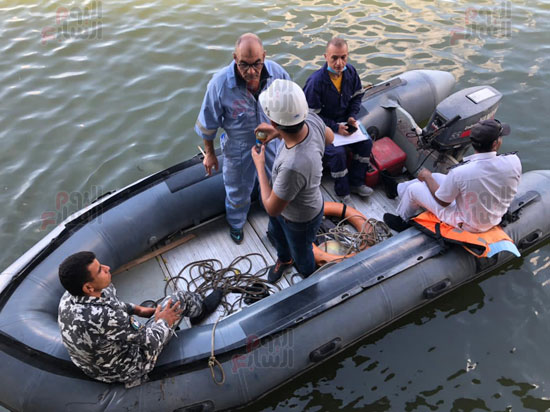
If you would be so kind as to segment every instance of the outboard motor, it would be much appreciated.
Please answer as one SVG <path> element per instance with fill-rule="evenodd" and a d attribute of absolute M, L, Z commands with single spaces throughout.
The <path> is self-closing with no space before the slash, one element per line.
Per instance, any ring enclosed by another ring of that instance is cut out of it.
<path fill-rule="evenodd" d="M 402 108 L 396 108 L 396 119 L 397 123 L 393 140 L 407 153 L 406 169 L 415 176 L 421 167 L 425 167 L 431 170 L 446 173 L 448 168 L 462 160 L 471 145 L 470 137 L 470 130 L 478 121 L 494 117 L 503 95 L 491 86 L 476 86 L 456 92 L 439 103 L 424 129 L 420 129 L 411 116 Z"/>

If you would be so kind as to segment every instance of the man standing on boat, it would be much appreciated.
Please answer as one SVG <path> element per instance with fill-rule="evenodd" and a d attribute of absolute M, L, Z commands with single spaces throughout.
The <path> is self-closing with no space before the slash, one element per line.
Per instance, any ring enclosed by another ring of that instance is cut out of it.
<path fill-rule="evenodd" d="M 207 174 L 211 175 L 213 168 L 218 171 L 218 161 L 214 148 L 214 141 L 218 128 L 223 128 L 225 132 L 220 137 L 223 156 L 223 176 L 226 194 L 225 206 L 226 210 L 226 217 L 230 227 L 230 235 L 235 243 L 240 244 L 244 235 L 243 231 L 250 205 L 250 199 L 255 181 L 256 173 L 250 154 L 250 148 L 256 141 L 254 130 L 259 124 L 268 120 L 258 102 L 258 95 L 276 79 L 291 79 L 286 71 L 278 64 L 265 58 L 265 53 L 261 40 L 255 34 L 247 33 L 241 36 L 236 43 L 232 62 L 213 76 L 209 83 L 195 127 L 197 134 L 203 138 L 205 147 L 205 157 L 203 161 Z M 266 161 L 269 171 L 273 163 L 276 153 L 278 141 L 273 141 L 266 148 Z"/>
<path fill-rule="evenodd" d="M 355 193 L 363 197 L 371 195 L 374 191 L 365 184 L 365 176 L 368 168 L 372 145 L 372 141 L 366 132 L 356 120 L 361 107 L 361 101 L 364 94 L 360 79 L 355 68 L 347 62 L 348 56 L 348 46 L 346 40 L 336 37 L 328 42 L 324 56 L 326 61 L 323 67 L 309 77 L 304 87 L 304 91 L 310 108 L 322 118 L 327 126 L 331 128 L 333 132 L 345 136 L 349 136 L 359 127 L 367 139 L 351 144 L 336 146 L 329 144 L 325 150 L 325 159 L 335 183 L 334 188 L 337 196 L 345 203 L 351 202 L 350 192 Z M 353 160 L 348 171 L 346 147 L 353 153 Z"/>
<path fill-rule="evenodd" d="M 506 124 L 502 124 L 497 120 L 482 120 L 472 127 L 470 137 L 475 154 L 464 158 L 463 162 L 452 168 L 447 175 L 432 173 L 425 168 L 420 171 L 417 179 L 397 185 L 397 190 L 400 200 L 397 210 L 399 216 L 388 213 L 384 215 L 384 221 L 394 230 L 401 231 L 410 226 L 407 220 L 416 215 L 423 209 L 430 210 L 439 220 L 454 227 L 458 227 L 470 232 L 484 232 L 499 224 L 515 196 L 521 176 L 522 170 L 520 158 L 515 154 L 496 155 L 502 143 L 502 136 L 510 134 L 510 127 Z"/>
<path fill-rule="evenodd" d="M 120 382 L 125 384 L 127 388 L 138 385 L 147 380 L 147 375 L 153 368 L 160 353 L 171 337 L 182 316 L 189 316 L 192 324 L 198 323 L 214 311 L 224 295 L 221 290 L 216 290 L 203 300 L 197 294 L 181 291 L 166 297 L 155 309 L 122 302 L 117 298 L 115 289 L 111 281 L 110 267 L 100 263 L 92 252 L 85 251 L 73 254 L 64 260 L 59 268 L 60 282 L 66 290 L 59 303 L 58 320 L 63 342 L 74 364 L 90 377 L 105 382 Z M 144 326 L 135 319 L 133 315 L 150 319 Z"/>
<path fill-rule="evenodd" d="M 302 276 L 307 277 L 316 270 L 312 246 L 322 219 L 324 204 L 320 187 L 322 175 L 322 159 L 326 144 L 331 143 L 334 137 L 332 132 L 317 115 L 310 113 L 304 93 L 296 83 L 288 80 L 275 80 L 268 89 L 260 94 L 259 101 L 271 124 L 261 124 L 257 130 L 267 134 L 267 141 L 277 137 L 282 138 L 283 142 L 273 165 L 271 188 L 265 169 L 265 144 L 259 150 L 253 146 L 251 153 L 257 171 L 263 205 L 269 216 L 268 234 L 274 240 L 277 252 L 277 263 L 268 271 L 268 281 L 274 283 L 294 264 Z"/>

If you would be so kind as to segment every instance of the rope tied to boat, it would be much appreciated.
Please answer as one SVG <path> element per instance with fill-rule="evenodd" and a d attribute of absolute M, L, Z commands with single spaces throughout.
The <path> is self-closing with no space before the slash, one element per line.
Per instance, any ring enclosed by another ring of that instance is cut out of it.
<path fill-rule="evenodd" d="M 221 318 L 221 315 L 214 324 L 212 329 L 211 340 L 211 355 L 208 361 L 208 365 L 210 369 L 212 378 L 215 383 L 219 386 L 224 384 L 226 379 L 225 374 L 223 367 L 220 362 L 216 359 L 214 351 L 215 349 L 215 330 L 217 325 Z M 218 367 L 221 373 L 221 379 L 219 382 L 216 378 L 215 373 L 215 369 L 216 365 Z"/>

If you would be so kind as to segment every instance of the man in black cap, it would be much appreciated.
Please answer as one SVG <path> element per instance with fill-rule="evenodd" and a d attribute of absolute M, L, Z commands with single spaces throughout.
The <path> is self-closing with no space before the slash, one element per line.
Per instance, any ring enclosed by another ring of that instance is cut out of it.
<path fill-rule="evenodd" d="M 384 214 L 384 221 L 393 229 L 399 231 L 406 229 L 409 225 L 406 221 L 417 214 L 423 209 L 429 210 L 443 222 L 470 232 L 484 232 L 499 224 L 516 194 L 522 171 L 520 160 L 516 154 L 496 155 L 502 143 L 502 136 L 510 134 L 510 127 L 494 119 L 481 121 L 472 127 L 470 137 L 475 154 L 464 158 L 463 162 L 451 169 L 447 175 L 436 173 L 432 174 L 429 170 L 423 169 L 418 173 L 418 178 L 398 185 L 397 189 L 400 200 L 397 210 L 399 216 L 388 214 Z"/>

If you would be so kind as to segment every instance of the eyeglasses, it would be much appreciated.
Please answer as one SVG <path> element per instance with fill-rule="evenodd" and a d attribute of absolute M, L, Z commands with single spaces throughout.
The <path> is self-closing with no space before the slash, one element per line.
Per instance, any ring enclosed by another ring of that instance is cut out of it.
<path fill-rule="evenodd" d="M 240 62 L 237 64 L 239 69 L 243 72 L 247 72 L 250 68 L 254 69 L 257 72 L 261 70 L 264 64 L 264 63 L 260 61 L 255 62 L 251 64 L 246 62 Z"/>

